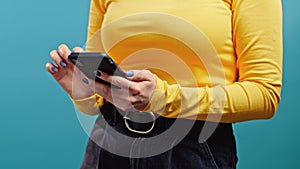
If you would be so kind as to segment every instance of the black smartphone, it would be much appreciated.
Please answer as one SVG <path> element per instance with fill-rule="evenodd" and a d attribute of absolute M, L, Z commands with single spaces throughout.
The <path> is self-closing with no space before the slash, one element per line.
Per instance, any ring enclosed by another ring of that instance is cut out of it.
<path fill-rule="evenodd" d="M 98 82 L 102 83 L 109 86 L 113 86 L 110 83 L 103 80 L 99 78 L 95 75 L 95 71 L 99 70 L 99 71 L 107 73 L 111 75 L 125 77 L 126 73 L 114 62 L 112 58 L 109 57 L 106 53 L 98 52 L 73 52 L 68 56 L 68 60 L 71 62 L 83 72 L 88 78 L 93 79 Z"/>

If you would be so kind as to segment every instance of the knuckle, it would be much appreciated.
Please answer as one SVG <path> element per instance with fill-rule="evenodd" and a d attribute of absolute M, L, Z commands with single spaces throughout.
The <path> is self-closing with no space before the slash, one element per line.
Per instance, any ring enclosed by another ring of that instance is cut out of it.
<path fill-rule="evenodd" d="M 108 86 L 104 86 L 103 85 L 102 90 L 104 97 L 108 97 L 109 95 L 109 87 Z"/>
<path fill-rule="evenodd" d="M 129 88 L 130 91 L 134 93 L 140 93 L 141 89 L 140 86 L 133 83 L 130 83 Z"/>
<path fill-rule="evenodd" d="M 84 50 L 80 47 L 75 47 L 71 50 L 74 52 L 80 52 Z"/>
<path fill-rule="evenodd" d="M 57 52 L 56 50 L 52 50 L 50 53 L 50 58 L 53 59 L 54 59 Z"/>
<path fill-rule="evenodd" d="M 49 62 L 45 64 L 45 68 L 49 68 L 51 65 Z"/>
<path fill-rule="evenodd" d="M 147 74 L 152 72 L 148 71 L 150 70 L 142 70 L 143 73 L 147 73 Z"/>
<path fill-rule="evenodd" d="M 149 70 L 143 70 L 144 74 L 146 74 L 146 76 L 152 78 L 150 77 L 154 77 L 154 74 Z"/>
<path fill-rule="evenodd" d="M 58 48 L 58 49 L 62 49 L 66 47 L 68 47 L 64 44 L 60 44 Z"/>
<path fill-rule="evenodd" d="M 49 71 L 50 69 L 51 64 L 50 63 L 46 63 L 45 65 L 45 69 Z"/>
<path fill-rule="evenodd" d="M 143 70 L 140 72 L 140 76 L 150 76 L 148 75 L 153 74 L 148 70 Z"/>
<path fill-rule="evenodd" d="M 138 99 L 134 97 L 130 97 L 128 100 L 128 102 L 132 105 L 134 105 L 140 101 Z"/>
<path fill-rule="evenodd" d="M 52 54 L 57 52 L 57 50 L 51 50 L 50 53 L 51 56 Z"/>
<path fill-rule="evenodd" d="M 67 59 L 67 57 L 70 53 L 70 51 L 67 45 L 63 44 L 61 44 L 58 48 L 58 54 L 65 59 Z"/>

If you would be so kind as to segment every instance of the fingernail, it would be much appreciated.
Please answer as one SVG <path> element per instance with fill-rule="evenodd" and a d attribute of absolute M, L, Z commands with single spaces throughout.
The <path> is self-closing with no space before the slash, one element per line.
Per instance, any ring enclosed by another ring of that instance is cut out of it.
<path fill-rule="evenodd" d="M 89 80 L 87 78 L 83 78 L 82 80 L 85 84 L 89 84 Z"/>
<path fill-rule="evenodd" d="M 64 69 L 66 67 L 66 63 L 62 61 L 61 60 L 60 64 Z"/>
<path fill-rule="evenodd" d="M 135 74 L 134 73 L 133 71 L 126 71 L 126 76 L 131 77 Z"/>
<path fill-rule="evenodd" d="M 101 76 L 101 72 L 100 72 L 96 70 L 95 69 L 94 74 L 97 76 Z"/>
<path fill-rule="evenodd" d="M 56 73 L 58 70 L 57 68 L 53 67 L 51 68 L 52 72 Z"/>

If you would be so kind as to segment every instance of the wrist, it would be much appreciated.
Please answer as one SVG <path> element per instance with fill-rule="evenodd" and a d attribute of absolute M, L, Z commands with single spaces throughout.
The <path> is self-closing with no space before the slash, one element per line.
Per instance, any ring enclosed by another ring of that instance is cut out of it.
<path fill-rule="evenodd" d="M 83 99 L 91 96 L 95 94 L 95 93 L 89 90 L 85 91 L 81 90 L 74 90 L 70 93 L 68 94 L 74 99 Z"/>

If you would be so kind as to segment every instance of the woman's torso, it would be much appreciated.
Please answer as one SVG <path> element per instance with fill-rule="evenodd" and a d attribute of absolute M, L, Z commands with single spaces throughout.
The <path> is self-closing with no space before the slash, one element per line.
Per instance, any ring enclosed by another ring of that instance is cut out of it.
<path fill-rule="evenodd" d="M 237 80 L 236 60 L 232 35 L 232 15 L 230 2 L 223 0 L 190 0 L 186 1 L 170 0 L 121 0 L 117 1 L 113 0 L 99 2 L 105 10 L 104 18 L 102 24 L 102 42 L 105 50 L 124 70 L 145 69 L 149 69 L 159 77 L 171 83 L 177 83 L 187 87 L 202 86 L 213 86 L 219 84 L 231 84 Z"/>

